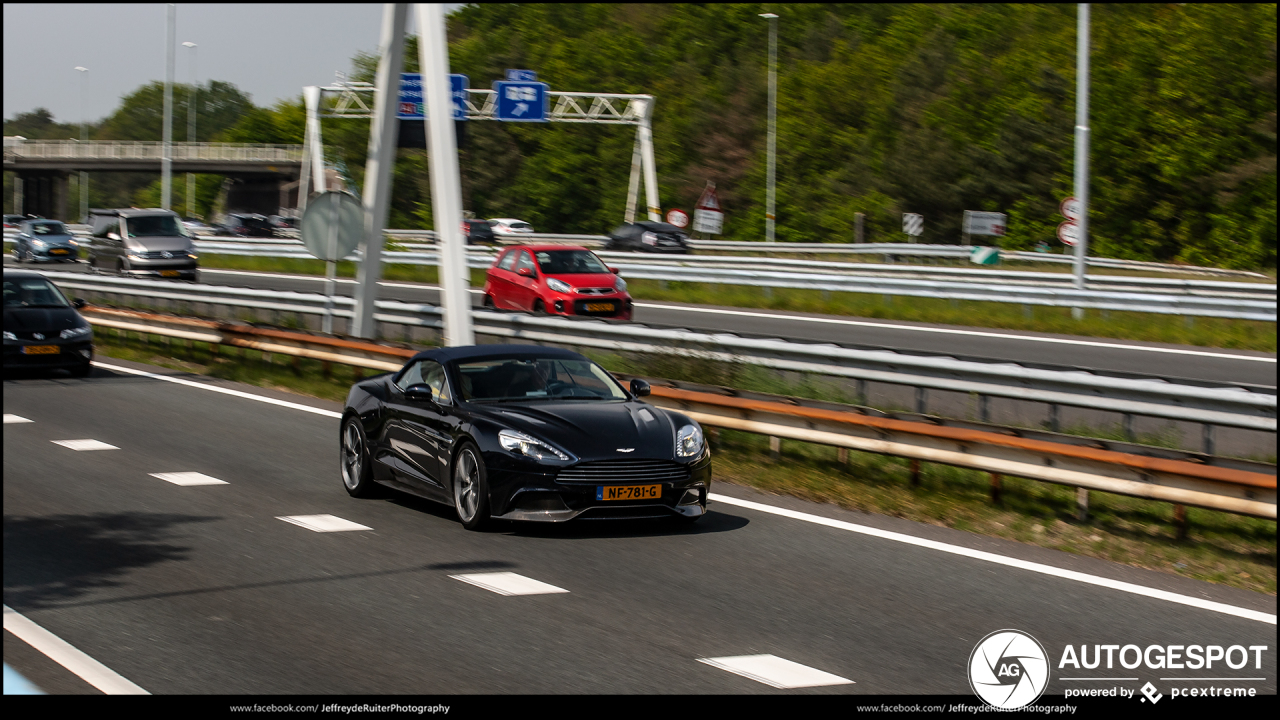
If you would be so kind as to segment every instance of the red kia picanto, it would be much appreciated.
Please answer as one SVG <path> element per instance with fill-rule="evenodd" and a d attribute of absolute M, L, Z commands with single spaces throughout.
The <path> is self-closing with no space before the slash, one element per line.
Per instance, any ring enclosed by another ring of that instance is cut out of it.
<path fill-rule="evenodd" d="M 484 291 L 484 305 L 488 308 L 525 311 L 558 315 L 578 315 L 630 320 L 632 316 L 632 300 L 626 290 L 626 282 L 589 250 L 583 247 L 556 245 L 523 245 L 506 248 L 488 269 Z"/>

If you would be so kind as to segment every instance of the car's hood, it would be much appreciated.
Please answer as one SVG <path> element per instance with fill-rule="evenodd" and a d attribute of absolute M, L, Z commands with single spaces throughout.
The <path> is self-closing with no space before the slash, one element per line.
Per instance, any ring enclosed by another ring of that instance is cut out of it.
<path fill-rule="evenodd" d="M 192 241 L 185 237 L 175 236 L 148 236 L 148 237 L 128 239 L 127 246 L 131 248 L 138 248 L 144 251 L 185 251 L 192 246 Z"/>
<path fill-rule="evenodd" d="M 548 277 L 555 278 L 567 283 L 573 288 L 580 288 L 615 287 L 615 276 L 611 273 L 586 273 L 576 274 L 565 273 L 548 275 Z"/>
<path fill-rule="evenodd" d="M 3 327 L 5 331 L 19 333 L 41 332 L 54 338 L 61 330 L 80 326 L 84 323 L 75 309 L 71 307 L 51 308 L 4 308 Z"/>
<path fill-rule="evenodd" d="M 582 461 L 624 458 L 639 459 L 672 459 L 675 445 L 675 429 L 667 413 L 648 404 L 632 401 L 566 401 L 524 402 L 477 406 L 500 423 L 553 443 L 577 456 Z"/>
<path fill-rule="evenodd" d="M 73 236 L 67 235 L 41 235 L 37 236 L 29 236 L 32 241 L 41 241 L 51 245 L 65 245 L 69 244 L 74 240 Z"/>

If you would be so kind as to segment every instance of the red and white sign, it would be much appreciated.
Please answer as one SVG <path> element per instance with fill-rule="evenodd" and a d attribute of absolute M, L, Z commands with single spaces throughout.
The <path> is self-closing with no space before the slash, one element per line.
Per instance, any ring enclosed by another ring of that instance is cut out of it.
<path fill-rule="evenodd" d="M 721 209 L 720 203 L 715 188 L 715 184 L 708 182 L 695 208 L 694 231 L 711 234 L 718 234 L 722 233 L 724 214 Z"/>
<path fill-rule="evenodd" d="M 667 212 L 666 219 L 668 223 L 678 228 L 686 228 L 689 222 L 689 216 L 683 210 L 677 209 L 672 209 Z"/>
<path fill-rule="evenodd" d="M 1060 214 L 1070 221 L 1078 221 L 1081 216 L 1082 210 L 1080 202 L 1075 197 L 1068 197 L 1063 199 L 1060 205 Z"/>
<path fill-rule="evenodd" d="M 1058 226 L 1057 235 L 1058 239 L 1064 244 L 1070 246 L 1075 246 L 1078 239 L 1079 226 L 1075 222 L 1068 221 L 1062 223 Z"/>

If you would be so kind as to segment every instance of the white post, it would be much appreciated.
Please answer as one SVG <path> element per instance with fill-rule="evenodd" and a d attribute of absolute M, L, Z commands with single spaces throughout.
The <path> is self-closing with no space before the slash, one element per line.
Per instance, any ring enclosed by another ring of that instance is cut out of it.
<path fill-rule="evenodd" d="M 307 119 L 306 140 L 304 144 L 304 152 L 311 151 L 307 157 L 309 161 L 308 166 L 304 166 L 304 172 L 309 165 L 310 173 L 314 178 L 314 188 L 316 193 L 322 193 L 326 191 L 326 182 L 324 168 L 321 129 L 319 115 L 319 107 L 321 95 L 321 88 L 317 86 L 304 87 L 304 99 L 306 107 Z M 305 199 L 300 199 L 300 210 L 306 207 Z"/>
<path fill-rule="evenodd" d="M 652 138 L 651 122 L 653 107 L 653 98 L 648 98 L 642 101 L 643 105 L 638 132 L 641 149 L 647 206 L 648 220 L 656 222 L 662 221 L 656 177 L 656 168 Z"/>
<path fill-rule="evenodd" d="M 161 207 L 166 210 L 171 208 L 172 142 L 172 90 L 174 69 L 175 4 L 168 4 L 167 10 L 166 57 L 166 78 L 164 92 L 163 118 L 162 169 L 162 188 Z"/>
<path fill-rule="evenodd" d="M 197 82 L 196 51 L 197 45 L 192 42 L 185 42 L 181 44 L 191 49 L 192 68 L 191 73 L 192 79 L 188 102 L 188 138 L 187 159 L 191 161 L 196 135 L 196 106 L 198 89 Z M 194 173 L 188 171 L 186 175 L 187 185 L 187 193 L 186 210 L 188 216 L 194 217 L 195 188 Z"/>
<path fill-rule="evenodd" d="M 1078 6 L 1076 115 L 1075 137 L 1074 194 L 1079 203 L 1080 217 L 1076 222 L 1078 226 L 1077 239 L 1075 247 L 1074 284 L 1077 289 L 1083 290 L 1085 286 L 1085 259 L 1087 255 L 1088 235 L 1089 176 L 1088 169 L 1089 136 L 1090 132 L 1088 117 L 1089 103 L 1089 4 L 1081 2 Z M 1080 320 L 1083 316 L 1083 308 L 1073 308 L 1073 316 Z"/>
<path fill-rule="evenodd" d="M 398 121 L 396 109 L 403 58 L 404 38 L 408 13 L 408 3 L 384 4 L 380 60 L 377 73 L 370 136 L 368 146 L 364 194 L 364 240 L 362 244 L 362 259 L 357 272 L 356 302 L 351 335 L 372 339 L 376 336 L 374 316 L 381 270 L 381 255 L 391 192 L 391 179 L 398 142 Z"/>
<path fill-rule="evenodd" d="M 776 204 L 776 104 L 777 78 L 776 74 L 777 28 L 776 23 L 778 16 L 772 12 L 759 15 L 769 20 L 770 33 L 769 46 L 769 99 L 768 122 L 767 157 L 766 228 L 766 242 L 775 243 Z"/>
<path fill-rule="evenodd" d="M 624 222 L 632 224 L 635 220 L 635 214 L 639 183 L 642 167 L 642 155 L 639 128 L 637 134 L 633 150 L 633 155 Z"/>
<path fill-rule="evenodd" d="M 419 45 L 429 152 L 433 208 L 438 244 L 441 249 L 440 275 L 446 346 L 462 346 L 475 344 L 471 313 L 469 272 L 466 263 L 464 240 L 461 233 L 462 209 L 460 182 L 452 104 L 450 96 L 448 46 L 443 7 L 439 4 L 418 4 L 416 12 L 420 24 Z"/>
<path fill-rule="evenodd" d="M 87 146 L 83 145 L 87 142 L 87 132 L 84 100 L 85 92 L 85 74 L 88 70 L 84 67 L 78 66 L 74 69 L 80 73 L 80 95 L 81 135 L 82 148 L 78 148 L 83 156 L 87 151 Z M 88 216 L 88 171 L 80 171 L 80 201 L 81 210 L 79 219 L 82 220 Z"/>

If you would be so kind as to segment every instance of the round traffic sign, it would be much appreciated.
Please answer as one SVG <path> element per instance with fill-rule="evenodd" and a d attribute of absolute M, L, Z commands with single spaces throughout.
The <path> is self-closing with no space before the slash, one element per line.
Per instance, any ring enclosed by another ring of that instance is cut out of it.
<path fill-rule="evenodd" d="M 1077 221 L 1080 219 L 1082 210 L 1079 200 L 1074 197 L 1067 197 L 1062 200 L 1060 204 L 1060 213 L 1070 221 Z"/>
<path fill-rule="evenodd" d="M 1067 220 L 1059 225 L 1057 231 L 1057 238 L 1064 244 L 1070 246 L 1075 246 L 1078 239 L 1079 226 L 1075 223 Z"/>
<path fill-rule="evenodd" d="M 671 209 L 667 214 L 667 222 L 672 225 L 679 228 L 683 228 L 687 227 L 689 220 L 687 213 L 679 209 Z"/>
<path fill-rule="evenodd" d="M 364 210 L 359 200 L 349 193 L 332 191 L 320 194 L 310 201 L 300 220 L 299 229 L 301 237 L 309 253 L 323 261 L 340 261 L 353 251 L 361 240 L 364 230 Z"/>

